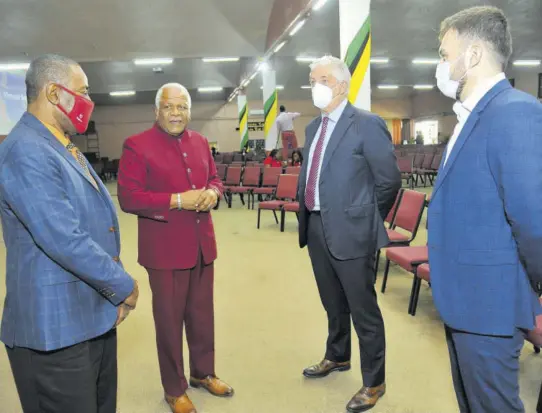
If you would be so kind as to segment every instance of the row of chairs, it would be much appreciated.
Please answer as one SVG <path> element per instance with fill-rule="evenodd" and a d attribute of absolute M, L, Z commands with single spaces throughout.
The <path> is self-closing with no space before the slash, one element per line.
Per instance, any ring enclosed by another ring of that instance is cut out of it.
<path fill-rule="evenodd" d="M 233 199 L 233 195 L 239 195 L 243 205 L 245 205 L 244 198 L 246 194 L 248 198 L 248 209 L 254 209 L 256 195 L 261 200 L 265 198 L 268 200 L 274 198 L 278 189 L 279 177 L 283 173 L 283 168 L 265 168 L 258 166 L 249 166 L 245 167 L 233 166 L 221 168 L 217 165 L 218 174 L 225 184 L 224 196 L 229 208 L 231 208 Z M 287 167 L 284 172 L 288 175 L 299 175 L 300 167 Z"/>
<path fill-rule="evenodd" d="M 442 161 L 442 154 L 436 153 L 417 153 L 413 155 L 409 155 L 397 158 L 398 166 L 401 172 L 402 178 L 406 180 L 406 184 L 412 189 L 418 186 L 419 179 L 425 188 L 428 182 L 432 186 L 438 170 Z"/>

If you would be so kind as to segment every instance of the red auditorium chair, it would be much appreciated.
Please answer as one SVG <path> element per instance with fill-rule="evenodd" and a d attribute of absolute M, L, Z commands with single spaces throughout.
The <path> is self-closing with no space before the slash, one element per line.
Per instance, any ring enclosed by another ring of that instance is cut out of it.
<path fill-rule="evenodd" d="M 397 164 L 401 174 L 402 179 L 406 179 L 406 183 L 412 190 L 414 187 L 414 176 L 413 157 L 410 155 L 403 157 L 397 159 Z"/>
<path fill-rule="evenodd" d="M 299 202 L 295 201 L 297 202 L 290 202 L 283 205 L 281 211 L 281 223 L 280 228 L 281 232 L 284 232 L 285 222 L 286 212 L 292 212 L 296 214 L 296 217 L 298 217 L 300 205 Z"/>
<path fill-rule="evenodd" d="M 415 273 L 415 270 L 419 264 L 428 263 L 428 250 L 427 246 L 411 246 L 409 247 L 394 247 L 386 249 L 386 258 L 391 262 L 396 264 L 406 271 Z M 414 286 L 413 284 L 411 296 L 409 302 L 408 312 L 410 313 L 412 303 L 412 299 L 414 295 Z M 387 283 L 387 275 L 384 275 L 383 283 Z M 416 277 L 414 277 L 414 281 L 416 281 Z"/>
<path fill-rule="evenodd" d="M 411 296 L 409 309 L 409 313 L 413 316 L 415 316 L 417 307 L 422 280 L 423 280 L 430 284 L 430 266 L 428 263 L 424 263 L 414 268 L 414 277 Z"/>
<path fill-rule="evenodd" d="M 244 199 L 243 195 L 246 194 L 248 195 L 248 206 L 250 209 L 250 192 L 254 189 L 258 187 L 260 182 L 261 170 L 257 167 L 246 167 L 244 170 L 242 180 L 242 185 L 228 187 L 226 190 L 228 194 L 228 204 L 231 209 L 231 204 L 232 198 L 234 194 L 239 194 L 242 203 L 244 206 Z"/>
<path fill-rule="evenodd" d="M 420 178 L 425 188 L 426 186 L 426 173 L 431 167 L 435 154 L 433 153 L 426 153 L 424 157 L 423 161 L 420 167 L 416 168 L 414 172 L 416 176 L 415 185 L 418 186 L 418 178 Z"/>
<path fill-rule="evenodd" d="M 395 218 L 397 211 L 397 207 L 399 203 L 403 193 L 403 189 L 400 189 L 397 195 L 394 203 L 384 222 L 387 223 L 389 227 L 391 227 Z"/>
<path fill-rule="evenodd" d="M 300 173 L 301 168 L 300 167 L 290 166 L 286 168 L 285 173 L 288 174 L 299 175 Z"/>
<path fill-rule="evenodd" d="M 277 187 L 278 178 L 281 173 L 281 168 L 263 168 L 263 173 L 262 186 L 258 188 L 253 189 L 250 194 L 252 201 L 252 209 L 254 209 L 255 199 L 255 195 L 262 196 L 269 198 L 273 195 Z"/>
<path fill-rule="evenodd" d="M 277 225 L 279 222 L 275 211 L 280 211 L 284 205 L 291 201 L 295 200 L 297 193 L 298 175 L 293 175 L 281 174 L 278 179 L 278 183 L 274 197 L 274 200 L 260 202 L 258 207 L 257 224 L 257 228 L 260 229 L 261 210 L 268 210 L 272 211 Z M 267 169 L 273 169 L 272 167 Z"/>
<path fill-rule="evenodd" d="M 216 164 L 217 172 L 218 177 L 223 181 L 221 182 L 225 182 L 226 179 L 227 165 L 223 164 Z"/>
<path fill-rule="evenodd" d="M 228 204 L 228 207 L 231 208 L 232 200 L 232 195 L 231 190 L 234 188 L 239 186 L 241 181 L 242 168 L 235 166 L 228 167 L 226 177 L 224 189 L 224 196 Z"/>
<path fill-rule="evenodd" d="M 416 191 L 405 189 L 402 194 L 401 199 L 398 205 L 396 215 L 392 225 L 387 231 L 390 242 L 387 247 L 402 247 L 409 246 L 415 238 L 417 234 L 425 206 L 426 195 Z M 375 266 L 375 273 L 378 272 L 380 254 L 380 250 L 378 250 Z M 411 235 L 406 235 L 396 230 L 400 229 L 409 233 Z M 383 283 L 383 288 L 382 293 L 385 289 L 385 283 Z M 389 261 L 387 261 L 387 269 L 389 266 Z"/>

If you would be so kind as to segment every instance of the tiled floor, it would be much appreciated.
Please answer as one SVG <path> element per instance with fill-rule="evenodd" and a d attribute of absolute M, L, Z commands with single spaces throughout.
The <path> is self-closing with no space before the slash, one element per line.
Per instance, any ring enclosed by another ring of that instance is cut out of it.
<path fill-rule="evenodd" d="M 233 209 L 222 208 L 214 214 L 220 254 L 216 267 L 215 281 L 217 374 L 235 386 L 236 394 L 232 400 L 217 399 L 197 390 L 188 390 L 200 413 L 340 413 L 345 411 L 345 405 L 362 384 L 359 368 L 316 381 L 303 380 L 301 369 L 323 357 L 326 334 L 326 318 L 319 299 L 306 250 L 298 249 L 295 218 L 289 215 L 285 233 L 280 233 L 270 213 L 263 213 L 261 230 L 256 230 L 256 213 L 235 204 Z M 426 286 L 422 287 L 417 317 L 406 314 L 412 276 L 393 268 L 385 295 L 378 293 L 386 324 L 387 346 L 387 393 L 372 413 L 450 413 L 458 411 L 450 377 L 447 351 L 442 326 L 432 304 L 430 289 Z M 136 218 L 120 213 L 123 248 L 122 258 L 127 269 L 140 281 L 141 291 L 139 308 L 119 329 L 119 412 L 124 413 L 165 413 L 169 410 L 163 401 L 156 355 L 149 289 L 145 271 L 136 263 Z M 534 355 L 530 346 L 526 346 L 521 359 L 521 376 L 522 396 L 528 413 L 534 412 L 542 373 L 542 356 Z M 21 413 L 5 352 L 0 352 L 0 413 Z M 4 268 L 5 250 L 0 244 L 0 268 Z M 420 233 L 419 243 L 425 243 L 425 230 Z M 0 297 L 5 293 L 3 281 L 0 285 Z M 354 356 L 353 365 L 359 366 L 358 356 Z"/>

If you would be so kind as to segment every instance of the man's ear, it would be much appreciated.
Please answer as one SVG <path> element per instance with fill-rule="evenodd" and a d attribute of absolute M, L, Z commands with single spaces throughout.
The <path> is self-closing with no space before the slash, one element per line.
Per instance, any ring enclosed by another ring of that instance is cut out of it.
<path fill-rule="evenodd" d="M 158 121 L 159 115 L 159 108 L 155 108 L 155 120 Z"/>
<path fill-rule="evenodd" d="M 54 105 L 58 105 L 60 100 L 60 89 L 57 85 L 53 83 L 49 83 L 45 88 L 45 94 L 48 101 Z"/>

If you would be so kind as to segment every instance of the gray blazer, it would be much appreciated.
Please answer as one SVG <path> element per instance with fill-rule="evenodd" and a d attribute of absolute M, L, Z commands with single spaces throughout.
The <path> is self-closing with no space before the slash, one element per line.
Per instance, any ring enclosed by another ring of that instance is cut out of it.
<path fill-rule="evenodd" d="M 364 257 L 387 245 L 389 241 L 383 222 L 392 207 L 401 185 L 401 177 L 393 150 L 391 138 L 384 121 L 377 115 L 356 108 L 348 103 L 333 132 L 324 155 L 319 184 L 320 205 L 325 236 L 329 250 L 336 259 L 347 260 Z M 305 160 L 300 175 L 298 190 L 298 196 L 300 204 L 299 225 L 299 241 L 302 248 L 307 245 L 308 212 L 304 200 L 308 169 L 310 165 L 309 152 L 321 122 L 321 117 L 317 117 L 307 126 L 304 152 L 303 156 Z"/>

